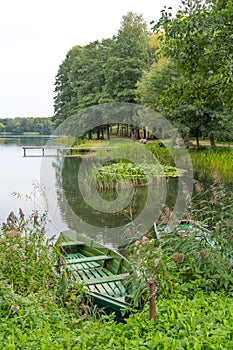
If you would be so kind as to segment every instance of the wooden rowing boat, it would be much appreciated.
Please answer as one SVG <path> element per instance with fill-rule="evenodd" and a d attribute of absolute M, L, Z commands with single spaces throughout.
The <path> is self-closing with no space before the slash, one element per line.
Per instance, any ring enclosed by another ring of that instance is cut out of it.
<path fill-rule="evenodd" d="M 135 274 L 128 260 L 118 253 L 85 236 L 80 234 L 73 230 L 62 231 L 58 238 L 57 242 L 62 252 L 68 270 L 69 270 L 76 280 L 83 281 L 88 288 L 88 293 L 91 297 L 93 302 L 100 307 L 104 307 L 107 312 L 115 312 L 116 316 L 118 319 L 122 317 L 122 311 L 134 306 L 139 306 L 139 302 L 133 300 L 133 297 L 130 292 L 130 281 Z"/>
<path fill-rule="evenodd" d="M 174 232 L 178 235 L 184 238 L 192 235 L 193 236 L 197 239 L 203 239 L 207 242 L 206 243 L 212 246 L 214 245 L 214 242 L 211 231 L 204 227 L 199 223 L 195 221 L 191 220 L 182 220 L 177 223 L 173 223 L 173 225 L 169 224 L 160 224 L 155 222 L 154 225 L 154 229 L 155 235 L 157 239 L 161 239 L 164 236 L 168 236 L 170 232 L 171 233 Z"/>

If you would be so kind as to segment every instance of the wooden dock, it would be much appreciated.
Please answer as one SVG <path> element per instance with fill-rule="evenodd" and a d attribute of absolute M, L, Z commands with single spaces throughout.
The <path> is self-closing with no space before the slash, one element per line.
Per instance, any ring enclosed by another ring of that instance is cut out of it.
<path fill-rule="evenodd" d="M 62 157 L 80 157 L 80 153 L 85 152 L 107 151 L 111 151 L 111 150 L 116 147 L 72 147 L 52 146 L 24 146 L 22 147 L 23 151 L 23 157 L 55 157 L 53 156 Z M 36 151 L 42 151 L 38 154 L 33 153 L 31 154 L 27 152 L 31 150 Z M 66 153 L 69 151 L 69 154 Z"/>

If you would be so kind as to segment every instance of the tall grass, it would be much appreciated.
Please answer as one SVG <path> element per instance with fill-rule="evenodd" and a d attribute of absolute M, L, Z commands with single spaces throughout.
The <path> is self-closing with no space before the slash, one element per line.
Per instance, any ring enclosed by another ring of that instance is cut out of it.
<path fill-rule="evenodd" d="M 213 180 L 216 175 L 220 177 L 225 184 L 233 185 L 233 148 L 225 147 L 219 148 L 215 150 L 204 150 L 194 151 L 190 152 L 195 176 L 200 180 Z"/>

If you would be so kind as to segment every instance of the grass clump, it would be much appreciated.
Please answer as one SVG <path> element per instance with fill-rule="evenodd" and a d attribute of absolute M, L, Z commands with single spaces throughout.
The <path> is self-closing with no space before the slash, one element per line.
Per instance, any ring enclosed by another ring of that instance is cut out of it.
<path fill-rule="evenodd" d="M 233 162 L 233 148 L 227 147 L 218 147 L 214 150 L 205 150 L 191 151 L 190 153 L 192 161 L 194 171 L 195 175 L 200 181 L 204 180 L 209 179 L 210 182 L 213 181 L 215 176 L 217 175 L 221 178 L 223 182 L 228 184 L 232 186 L 233 184 L 233 170 L 232 166 Z"/>

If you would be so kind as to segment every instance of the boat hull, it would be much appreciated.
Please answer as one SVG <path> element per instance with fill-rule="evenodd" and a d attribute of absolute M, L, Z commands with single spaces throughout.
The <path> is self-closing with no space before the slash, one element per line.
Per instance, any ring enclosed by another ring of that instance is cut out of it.
<path fill-rule="evenodd" d="M 117 314 L 117 318 L 121 318 L 123 313 L 127 311 L 132 306 L 133 302 L 130 292 L 129 282 L 132 277 L 133 273 L 132 267 L 127 259 L 118 253 L 73 230 L 62 231 L 58 238 L 57 243 L 61 251 L 64 258 L 66 267 L 75 279 L 76 280 L 84 283 L 88 289 L 88 293 L 94 303 L 103 308 L 108 312 L 114 312 Z"/>

